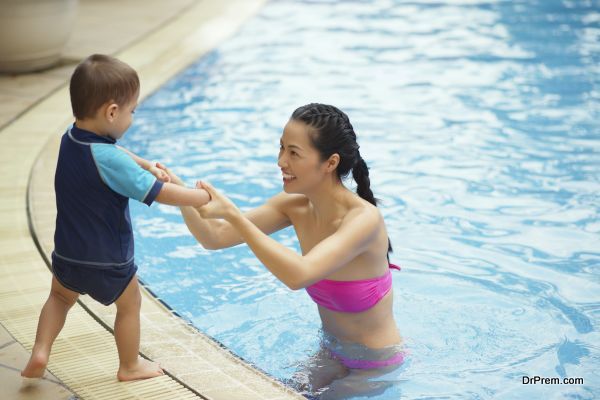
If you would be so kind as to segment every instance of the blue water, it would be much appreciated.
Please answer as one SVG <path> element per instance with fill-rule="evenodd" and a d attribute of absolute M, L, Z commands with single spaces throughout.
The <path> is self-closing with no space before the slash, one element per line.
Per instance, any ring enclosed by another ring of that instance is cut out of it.
<path fill-rule="evenodd" d="M 407 365 L 378 379 L 387 384 L 372 398 L 517 399 L 600 398 L 600 6 L 598 2 L 542 0 L 518 1 L 271 1 L 233 37 L 181 73 L 140 105 L 135 122 L 122 144 L 146 158 L 164 161 L 192 186 L 196 179 L 208 180 L 231 197 L 242 209 L 254 208 L 282 189 L 276 161 L 281 130 L 296 106 L 315 101 L 334 104 L 347 112 L 357 131 L 362 153 L 371 169 L 372 183 L 395 250 L 391 260 L 404 268 L 394 276 L 395 318 L 412 354 Z M 189 234 L 176 207 L 132 205 L 140 276 L 161 298 L 200 329 L 272 375 L 285 381 L 318 347 L 320 325 L 316 309 L 304 291 L 291 292 L 268 273 L 245 246 L 210 252 L 201 248 Z M 522 376 L 581 377 L 584 385 L 523 385 Z M 282 244 L 299 249 L 293 232 L 290 228 L 273 236 Z"/>

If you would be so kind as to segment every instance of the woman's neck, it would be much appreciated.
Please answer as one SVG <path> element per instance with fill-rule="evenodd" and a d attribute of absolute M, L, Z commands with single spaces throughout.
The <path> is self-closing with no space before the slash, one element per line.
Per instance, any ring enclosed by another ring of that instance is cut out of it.
<path fill-rule="evenodd" d="M 354 195 L 351 191 L 346 188 L 338 179 L 332 182 L 325 182 L 310 193 L 306 194 L 310 202 L 315 215 L 319 221 L 332 221 L 343 217 L 346 213 L 349 207 L 350 200 Z"/>

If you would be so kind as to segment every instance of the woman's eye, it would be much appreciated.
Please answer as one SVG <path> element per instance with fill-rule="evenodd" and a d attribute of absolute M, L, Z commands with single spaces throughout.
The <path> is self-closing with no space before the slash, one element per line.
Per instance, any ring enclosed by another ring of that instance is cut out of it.
<path fill-rule="evenodd" d="M 297 156 L 297 153 L 294 151 L 292 151 L 291 154 L 295 156 Z"/>

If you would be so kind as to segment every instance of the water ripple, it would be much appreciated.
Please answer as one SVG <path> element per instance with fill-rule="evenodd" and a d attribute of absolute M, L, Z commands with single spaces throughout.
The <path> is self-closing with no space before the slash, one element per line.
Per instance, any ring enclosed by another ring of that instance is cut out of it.
<path fill-rule="evenodd" d="M 165 162 L 192 186 L 196 179 L 209 180 L 247 210 L 282 190 L 276 160 L 281 129 L 295 107 L 313 101 L 336 104 L 347 112 L 354 124 L 395 252 L 391 260 L 404 266 L 394 277 L 395 315 L 411 354 L 407 365 L 399 370 L 363 384 L 377 399 L 418 398 L 592 398 L 600 396 L 600 297 L 600 62 L 600 9 L 592 1 L 502 1 L 490 0 L 420 1 L 380 0 L 371 2 L 279 0 L 271 2 L 233 38 L 195 63 L 141 104 L 123 145 L 143 156 Z M 287 382 L 318 347 L 318 313 L 304 292 L 290 292 L 261 266 L 245 245 L 221 251 L 204 251 L 190 236 L 175 207 L 146 207 L 132 203 L 140 275 L 158 295 L 194 324 L 264 370 Z M 522 376 L 584 377 L 585 385 L 522 385 Z M 289 247 L 299 250 L 292 228 L 272 236 Z"/>

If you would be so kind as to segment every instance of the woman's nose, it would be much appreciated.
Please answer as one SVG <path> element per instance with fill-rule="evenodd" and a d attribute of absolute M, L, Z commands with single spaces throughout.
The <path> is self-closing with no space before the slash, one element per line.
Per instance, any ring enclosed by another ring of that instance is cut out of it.
<path fill-rule="evenodd" d="M 283 155 L 279 155 L 277 164 L 280 168 L 284 168 L 287 164 Z"/>

